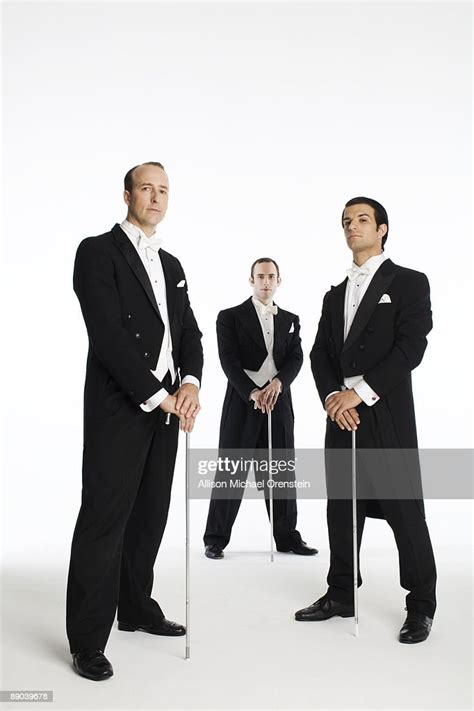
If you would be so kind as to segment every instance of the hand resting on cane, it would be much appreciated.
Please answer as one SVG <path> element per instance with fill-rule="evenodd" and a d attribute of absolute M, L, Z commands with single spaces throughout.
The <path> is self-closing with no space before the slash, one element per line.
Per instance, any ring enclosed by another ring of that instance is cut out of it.
<path fill-rule="evenodd" d="M 168 395 L 161 403 L 159 407 L 166 413 L 177 416 L 180 422 L 180 429 L 187 433 L 192 432 L 196 418 L 195 414 L 190 415 L 189 417 L 182 414 L 176 409 L 177 399 L 177 395 Z"/>
<path fill-rule="evenodd" d="M 282 386 L 281 382 L 278 378 L 274 378 L 266 387 L 260 390 L 257 389 L 251 392 L 250 399 L 255 402 L 255 407 L 261 410 L 265 414 L 273 410 L 277 401 L 278 397 L 282 390 Z"/>

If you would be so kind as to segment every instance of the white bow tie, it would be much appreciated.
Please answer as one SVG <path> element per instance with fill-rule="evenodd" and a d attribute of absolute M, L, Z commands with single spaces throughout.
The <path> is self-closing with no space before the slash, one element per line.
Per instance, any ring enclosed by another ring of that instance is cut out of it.
<path fill-rule="evenodd" d="M 368 268 L 360 267 L 351 267 L 351 268 L 347 270 L 347 275 L 350 281 L 352 281 L 361 276 L 365 276 L 370 274 L 370 270 Z"/>
<path fill-rule="evenodd" d="M 268 313 L 273 315 L 277 315 L 278 311 L 278 307 L 276 305 L 270 304 L 266 305 L 262 304 L 260 305 L 259 303 L 259 307 L 260 311 L 263 315 Z"/>
<path fill-rule="evenodd" d="M 138 250 L 149 248 L 157 252 L 158 252 L 162 245 L 162 238 L 155 235 L 150 238 L 140 234 L 138 244 Z"/>

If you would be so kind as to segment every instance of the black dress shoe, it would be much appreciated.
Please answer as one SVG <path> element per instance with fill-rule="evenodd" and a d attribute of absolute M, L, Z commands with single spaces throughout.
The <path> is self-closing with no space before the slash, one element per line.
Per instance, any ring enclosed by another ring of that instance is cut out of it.
<path fill-rule="evenodd" d="M 113 667 L 100 649 L 85 649 L 73 654 L 73 669 L 81 676 L 96 681 L 105 680 L 113 675 Z"/>
<path fill-rule="evenodd" d="M 416 612 L 408 612 L 406 619 L 399 633 L 399 642 L 407 644 L 415 644 L 426 640 L 430 633 L 433 620 L 427 616 Z"/>
<path fill-rule="evenodd" d="M 276 547 L 278 552 L 292 552 L 298 555 L 304 555 L 308 556 L 317 554 L 318 550 L 310 547 L 305 544 L 307 543 L 303 541 L 299 532 L 297 531 L 293 531 L 291 540 L 285 545 L 281 545 L 277 544 Z"/>
<path fill-rule="evenodd" d="M 118 621 L 118 629 L 122 631 L 128 631 L 133 632 L 139 630 L 152 634 L 166 636 L 182 636 L 186 634 L 186 630 L 184 626 L 175 622 L 163 618 L 160 622 L 152 625 L 135 625 Z"/>
<path fill-rule="evenodd" d="M 326 620 L 334 616 L 346 617 L 350 617 L 354 616 L 354 610 L 353 605 L 340 603 L 336 601 L 330 600 L 326 595 L 308 607 L 298 610 L 295 614 L 295 619 L 299 621 L 321 621 Z"/>
<path fill-rule="evenodd" d="M 210 545 L 205 545 L 205 554 L 207 558 L 214 559 L 222 559 L 224 556 L 223 549 L 219 545 L 214 544 Z"/>

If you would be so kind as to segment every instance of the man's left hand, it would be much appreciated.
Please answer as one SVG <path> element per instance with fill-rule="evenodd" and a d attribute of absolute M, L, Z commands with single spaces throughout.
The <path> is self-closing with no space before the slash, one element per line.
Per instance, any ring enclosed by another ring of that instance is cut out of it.
<path fill-rule="evenodd" d="M 201 408 L 199 402 L 199 390 L 197 386 L 191 383 L 185 383 L 173 394 L 177 397 L 176 405 L 176 409 L 179 414 L 185 418 L 196 417 Z"/>
<path fill-rule="evenodd" d="M 333 394 L 326 400 L 325 407 L 327 413 L 332 422 L 337 421 L 339 415 L 352 408 L 354 408 L 362 402 L 362 400 L 353 388 Z"/>
<path fill-rule="evenodd" d="M 272 411 L 277 401 L 278 397 L 281 392 L 282 388 L 282 382 L 277 378 L 275 378 L 261 391 L 260 402 L 262 406 L 262 412 L 265 413 Z"/>

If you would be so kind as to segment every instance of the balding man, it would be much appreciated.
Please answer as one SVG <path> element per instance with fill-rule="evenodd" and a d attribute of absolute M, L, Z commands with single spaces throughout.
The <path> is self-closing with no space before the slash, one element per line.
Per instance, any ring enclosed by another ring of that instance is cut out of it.
<path fill-rule="evenodd" d="M 169 182 L 162 164 L 151 161 L 128 170 L 124 182 L 124 199 L 129 209 L 125 220 L 104 234 L 83 240 L 77 251 L 74 273 L 74 288 L 80 302 L 89 338 L 84 404 L 84 443 L 82 503 L 73 537 L 67 595 L 67 630 L 74 668 L 80 676 L 100 681 L 113 675 L 112 665 L 103 654 L 118 607 L 118 628 L 125 631 L 141 630 L 152 634 L 172 636 L 185 634 L 185 627 L 167 620 L 158 603 L 151 597 L 154 564 L 166 524 L 177 448 L 179 427 L 189 433 L 200 408 L 198 396 L 203 362 L 201 335 L 190 305 L 185 274 L 178 259 L 162 249 L 156 230 L 167 210 Z"/>

